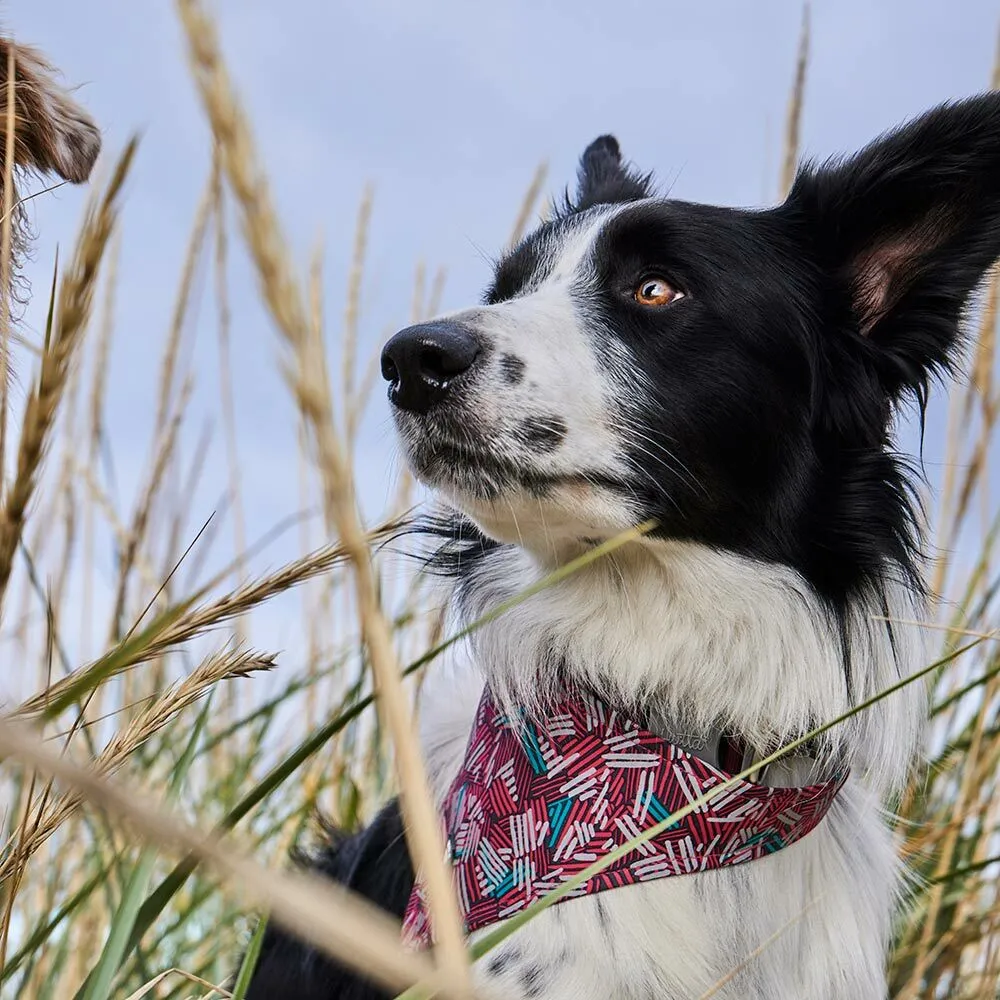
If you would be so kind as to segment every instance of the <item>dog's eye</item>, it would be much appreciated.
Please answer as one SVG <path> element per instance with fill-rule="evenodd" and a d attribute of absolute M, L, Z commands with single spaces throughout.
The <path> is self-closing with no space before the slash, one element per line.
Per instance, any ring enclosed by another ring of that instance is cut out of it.
<path fill-rule="evenodd" d="M 672 287 L 667 280 L 659 276 L 648 276 L 641 281 L 634 290 L 635 301 L 644 306 L 657 307 L 669 305 L 683 297 L 683 293 Z"/>

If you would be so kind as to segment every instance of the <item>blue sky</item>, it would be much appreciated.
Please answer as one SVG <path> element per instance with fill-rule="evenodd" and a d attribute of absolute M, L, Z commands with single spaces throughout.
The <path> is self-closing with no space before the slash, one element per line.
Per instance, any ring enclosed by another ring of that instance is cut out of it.
<path fill-rule="evenodd" d="M 216 4 L 230 69 L 253 119 L 286 229 L 303 265 L 318 238 L 326 245 L 325 287 L 332 352 L 336 349 L 355 214 L 366 181 L 376 186 L 364 299 L 362 357 L 408 318 L 416 261 L 448 269 L 443 306 L 462 307 L 478 296 L 539 160 L 550 161 L 550 192 L 571 180 L 579 152 L 596 134 L 612 131 L 638 166 L 655 171 L 676 197 L 744 206 L 773 200 L 802 7 L 791 0 L 717 0 L 711 3 L 563 2 L 545 0 L 325 3 L 315 0 L 225 0 Z M 159 356 L 192 220 L 210 166 L 208 131 L 189 79 L 173 4 L 162 0 L 9 0 L 2 20 L 18 40 L 39 45 L 63 71 L 104 130 L 107 153 L 114 154 L 135 129 L 143 136 L 128 192 L 108 412 L 121 503 L 127 508 L 149 452 Z M 819 0 L 813 8 L 813 45 L 803 125 L 803 150 L 815 157 L 855 149 L 881 130 L 942 100 L 983 90 L 991 76 L 1000 10 L 984 0 L 949 5 L 921 0 Z M 246 259 L 236 255 L 230 272 L 238 418 L 251 539 L 298 508 L 294 412 L 278 373 L 278 339 L 259 303 Z M 207 419 L 216 420 L 211 463 L 194 501 L 194 522 L 208 516 L 225 489 L 225 464 L 218 403 L 214 311 L 208 288 L 201 298 L 191 340 L 198 380 L 186 433 L 189 451 Z M 363 426 L 361 482 L 366 506 L 373 516 L 391 494 L 398 467 L 381 387 Z M 40 236 L 30 275 L 36 289 L 45 289 L 55 246 L 69 247 L 80 217 L 82 193 L 66 188 L 32 202 L 32 218 Z M 299 550 L 296 534 L 272 547 L 260 565 L 275 563 Z M 933 410 L 927 457 L 932 476 L 942 418 L 941 407 Z M 24 318 L 29 331 L 41 328 L 41 295 Z M 289 625 L 274 621 L 276 640 L 287 643 Z"/>

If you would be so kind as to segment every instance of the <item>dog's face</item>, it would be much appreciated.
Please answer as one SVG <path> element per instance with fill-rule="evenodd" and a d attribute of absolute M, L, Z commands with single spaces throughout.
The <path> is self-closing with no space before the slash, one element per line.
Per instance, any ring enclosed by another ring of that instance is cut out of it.
<path fill-rule="evenodd" d="M 823 592 L 855 587 L 887 557 L 908 566 L 910 513 L 904 475 L 886 448 L 892 405 L 909 389 L 923 399 L 929 374 L 949 361 L 965 301 L 1000 249 L 1000 99 L 991 95 L 934 112 L 843 163 L 801 173 L 785 205 L 758 213 L 655 199 L 647 182 L 622 164 L 616 141 L 603 136 L 584 152 L 577 198 L 500 261 L 484 304 L 401 332 L 383 350 L 383 368 L 400 436 L 412 471 L 495 539 L 537 549 L 605 537 L 652 518 L 661 536 L 687 539 L 796 567 Z"/>
<path fill-rule="evenodd" d="M 772 435 L 760 435 L 761 426 L 802 426 L 808 415 L 809 369 L 783 279 L 791 262 L 763 216 L 645 198 L 573 213 L 543 226 L 500 262 L 484 306 L 451 315 L 399 336 L 385 351 L 386 373 L 394 383 L 394 411 L 410 464 L 421 479 L 443 493 L 495 537 L 517 542 L 545 532 L 549 537 L 603 537 L 654 516 L 670 534 L 690 532 L 721 514 L 732 516 L 733 499 L 765 491 L 783 461 Z M 426 371 L 410 394 L 411 348 Z"/>

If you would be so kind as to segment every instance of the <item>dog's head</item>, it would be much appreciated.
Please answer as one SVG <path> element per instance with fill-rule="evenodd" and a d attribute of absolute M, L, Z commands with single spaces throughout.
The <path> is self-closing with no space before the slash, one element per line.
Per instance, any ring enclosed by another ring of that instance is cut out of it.
<path fill-rule="evenodd" d="M 381 360 L 397 427 L 412 471 L 492 538 L 533 548 L 604 538 L 651 518 L 658 533 L 793 566 L 822 593 L 841 595 L 884 570 L 887 560 L 912 570 L 912 514 L 906 474 L 888 447 L 894 406 L 909 393 L 923 404 L 931 377 L 947 368 L 955 353 L 963 308 L 987 269 L 1000 253 L 1000 95 L 988 95 L 939 108 L 846 159 L 802 169 L 785 203 L 767 211 L 734 210 L 657 198 L 647 179 L 623 164 L 615 139 L 601 137 L 584 152 L 575 198 L 500 260 L 483 305 L 405 329 L 388 341 Z"/>
<path fill-rule="evenodd" d="M 8 124 L 13 110 L 13 157 L 9 168 L 15 182 L 21 174 L 55 175 L 70 183 L 82 183 L 88 179 L 101 147 L 100 132 L 90 116 L 58 81 L 54 69 L 37 50 L 0 36 L 0 206 L 7 169 Z M 11 190 L 13 256 L 15 268 L 27 238 L 25 219 L 16 190 Z M 10 69 L 14 70 L 12 87 Z"/>

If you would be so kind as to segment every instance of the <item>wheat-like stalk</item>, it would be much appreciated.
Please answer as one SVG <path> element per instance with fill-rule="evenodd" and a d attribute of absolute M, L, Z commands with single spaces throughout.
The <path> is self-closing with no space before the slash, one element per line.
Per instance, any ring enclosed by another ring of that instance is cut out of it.
<path fill-rule="evenodd" d="M 354 498 L 355 438 L 378 379 L 378 343 L 393 333 L 365 328 L 362 304 L 371 229 L 370 187 L 362 194 L 347 265 L 333 279 L 346 291 L 332 369 L 326 355 L 325 316 L 331 270 L 319 248 L 300 274 L 271 201 L 269 186 L 201 4 L 184 0 L 196 84 L 212 125 L 212 171 L 194 218 L 172 310 L 165 319 L 150 369 L 126 374 L 153 379 L 146 413 L 156 430 L 144 454 L 135 499 L 119 502 L 119 425 L 103 415 L 119 374 L 114 337 L 120 228 L 113 226 L 102 250 L 92 245 L 97 199 L 84 217 L 93 292 L 102 298 L 93 338 L 77 318 L 74 347 L 59 362 L 63 294 L 79 272 L 78 249 L 55 279 L 52 319 L 44 344 L 34 343 L 5 326 L 11 345 L 40 367 L 27 382 L 27 408 L 10 409 L 9 452 L 27 454 L 20 476 L 14 561 L 5 571 L 5 661 L 17 666 L 11 713 L 0 727 L 29 741 L 5 760 L 0 817 L 0 993 L 29 997 L 179 997 L 229 981 L 253 917 L 235 894 L 237 881 L 259 866 L 227 868 L 217 852 L 282 868 L 287 848 L 306 839 L 318 804 L 345 830 L 354 829 L 402 784 L 413 856 L 428 848 L 414 811 L 410 707 L 419 710 L 423 664 L 462 637 L 442 637 L 443 610 L 431 604 L 430 589 L 398 568 L 388 543 L 401 525 L 388 522 L 366 536 Z M 990 492 L 997 447 L 996 286 L 992 284 L 972 325 L 970 390 L 953 387 L 942 502 L 927 507 L 942 556 L 931 579 L 944 596 L 933 622 L 892 621 L 893 628 L 922 628 L 949 654 L 977 639 L 976 649 L 933 671 L 931 759 L 895 806 L 902 857 L 915 871 L 912 903 L 900 912 L 888 972 L 892 1000 L 996 1000 L 1000 973 L 1000 892 L 995 877 L 1000 838 L 1000 644 L 996 640 L 999 518 Z M 241 506 L 241 477 L 253 450 L 237 420 L 233 364 L 242 346 L 230 310 L 227 270 L 245 254 L 256 271 L 261 301 L 279 333 L 284 382 L 294 405 L 302 488 L 291 507 L 324 514 L 318 529 L 339 544 L 311 552 L 316 525 L 301 516 L 303 558 L 261 573 Z M 312 920 L 303 936 L 394 989 L 436 972 L 439 986 L 463 985 L 460 935 L 417 970 L 398 950 L 399 923 L 382 921 L 364 953 L 328 922 L 355 921 L 354 901 L 294 879 L 294 889 L 265 875 L 248 904 L 270 908 L 277 892 L 276 921 Z M 297 621 L 280 623 L 303 637 L 302 650 L 275 663 L 242 641 L 271 601 L 300 583 L 307 594 Z M 805 10 L 777 181 L 786 188 L 798 160 L 811 32 Z M 220 382 L 204 369 L 201 325 L 191 321 L 195 287 L 207 263 L 213 267 Z M 400 297 L 398 324 L 424 321 L 440 311 L 446 271 L 418 264 L 411 298 Z M 215 386 L 226 439 L 217 446 L 205 432 L 187 441 L 189 385 Z M 212 463 L 225 478 L 227 501 L 191 540 L 192 495 Z M 785 932 L 782 927 L 750 954 L 730 956 L 730 969 L 708 992 L 724 990 Z M 516 214 L 511 240 L 527 231 L 545 180 L 539 167 Z M 389 516 L 408 516 L 413 480 L 405 471 L 386 500 Z M 168 828 L 177 801 L 194 824 L 175 839 Z M 140 826 L 124 828 L 121 792 L 139 804 Z M 123 278 L 132 273 L 142 243 L 121 246 Z M 226 681 L 243 656 L 260 667 L 252 678 Z M 61 772 L 33 755 L 42 732 Z M 10 193 L 0 229 L 17 220 L 20 202 Z M 401 698 L 395 656 L 412 659 Z M 13 496 L 11 481 L 0 489 L 0 526 Z M 165 873 L 170 850 L 195 851 Z M 38 396 L 44 372 L 48 415 L 40 422 Z M 366 711 L 373 685 L 380 695 L 378 714 Z M 141 798 L 142 787 L 163 801 L 155 807 Z M 215 831 L 206 848 L 194 827 Z M 237 829 L 242 849 L 222 834 Z M 81 618 L 79 643 L 68 626 Z M 978 546 L 970 567 L 966 541 Z M 111 649 L 92 647 L 111 635 Z"/>
<path fill-rule="evenodd" d="M 158 732 L 170 723 L 176 716 L 218 685 L 227 680 L 246 677 L 274 666 L 274 656 L 248 650 L 228 649 L 208 656 L 187 676 L 144 706 L 125 727 L 117 731 L 112 739 L 90 764 L 96 774 L 107 776 L 119 770 Z M 56 830 L 62 827 L 84 800 L 78 791 L 70 791 L 54 799 L 50 799 L 38 810 L 31 822 L 31 831 L 13 849 L 0 852 L 0 884 L 6 881 L 18 867 L 22 867 Z"/>
<path fill-rule="evenodd" d="M 215 223 L 215 263 L 216 295 L 218 303 L 218 333 L 220 400 L 225 437 L 230 496 L 233 513 L 234 544 L 236 555 L 235 579 L 238 585 L 245 582 L 244 559 L 247 545 L 246 524 L 242 490 L 231 356 L 231 317 L 227 281 L 228 242 L 222 169 L 218 149 L 213 150 L 211 182 L 213 212 Z M 236 626 L 237 638 L 245 638 L 238 619 Z"/>
<path fill-rule="evenodd" d="M 343 544 L 327 547 L 290 563 L 278 570 L 240 587 L 207 604 L 179 609 L 178 613 L 165 615 L 161 624 L 147 640 L 116 660 L 114 673 L 119 673 L 135 665 L 163 655 L 171 649 L 232 620 L 279 594 L 317 576 L 326 574 L 349 558 L 349 550 Z M 53 702 L 58 702 L 79 688 L 81 679 L 94 671 L 94 664 L 81 668 L 50 684 L 45 691 L 24 701 L 13 714 L 20 717 L 46 712 Z M 395 531 L 395 525 L 390 525 L 375 532 L 374 537 L 387 537 Z"/>
<path fill-rule="evenodd" d="M 395 745 L 408 836 L 415 860 L 424 873 L 431 913 L 438 934 L 440 962 L 448 980 L 460 996 L 471 996 L 462 922 L 444 857 L 444 844 L 410 714 L 404 697 L 389 626 L 380 607 L 372 561 L 357 512 L 352 472 L 335 432 L 324 357 L 317 355 L 317 340 L 310 336 L 307 314 L 264 179 L 258 168 L 249 128 L 233 94 L 219 54 L 214 28 L 196 0 L 177 0 L 186 32 L 194 73 L 222 155 L 223 165 L 240 207 L 249 246 L 256 263 L 261 291 L 292 353 L 288 376 L 313 437 L 321 474 L 328 524 L 336 529 L 354 565 L 358 608 L 383 711 Z"/>
<path fill-rule="evenodd" d="M 11 371 L 10 350 L 12 311 L 11 307 L 13 266 L 13 214 L 15 210 L 14 167 L 15 160 L 16 116 L 16 47 L 11 45 L 7 47 L 7 76 L 5 89 L 6 111 L 3 172 L 2 225 L 0 232 L 0 488 L 6 479 L 6 452 L 8 397 Z"/>
<path fill-rule="evenodd" d="M 788 194 L 792 186 L 798 165 L 802 114 L 804 105 L 805 87 L 809 60 L 811 8 L 808 0 L 803 7 L 802 22 L 794 80 L 787 111 L 784 154 L 780 184 L 782 197 Z"/>
<path fill-rule="evenodd" d="M 371 905 L 344 890 L 334 888 L 316 875 L 273 873 L 248 859 L 240 850 L 211 836 L 203 836 L 148 801 L 139 792 L 109 783 L 105 778 L 58 755 L 22 725 L 0 719 L 0 755 L 16 757 L 69 785 L 96 806 L 126 819 L 142 836 L 157 844 L 179 847 L 196 855 L 216 870 L 232 887 L 266 907 L 274 917 L 321 950 L 392 988 L 423 982 L 447 997 L 455 997 L 422 956 L 403 951 L 398 941 L 398 928 Z"/>
<path fill-rule="evenodd" d="M 0 610 L 12 570 L 14 555 L 23 530 L 26 514 L 35 490 L 38 474 L 74 358 L 89 319 L 100 263 L 117 221 L 120 194 L 135 151 L 135 141 L 128 144 L 114 171 L 103 198 L 90 208 L 72 259 L 61 283 L 57 311 L 51 333 L 42 356 L 37 382 L 28 399 L 19 442 L 15 475 L 0 512 Z"/>
<path fill-rule="evenodd" d="M 355 374 L 363 276 L 374 198 L 374 189 L 369 183 L 364 189 L 358 211 L 348 282 L 342 340 L 342 389 L 345 433 L 349 444 L 353 444 L 356 432 L 360 408 L 365 397 L 364 393 L 355 396 Z M 322 330 L 322 321 L 316 327 Z"/>
<path fill-rule="evenodd" d="M 533 213 L 536 209 L 544 188 L 548 173 L 548 165 L 546 161 L 542 161 L 538 166 L 526 191 L 508 241 L 509 248 L 515 246 L 521 241 L 531 222 Z"/>

